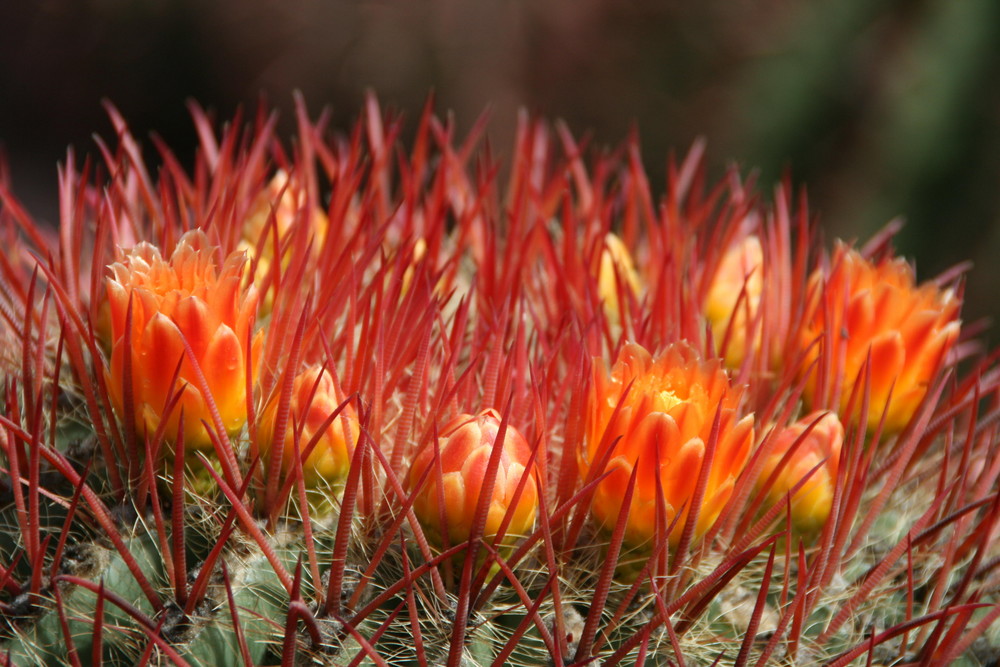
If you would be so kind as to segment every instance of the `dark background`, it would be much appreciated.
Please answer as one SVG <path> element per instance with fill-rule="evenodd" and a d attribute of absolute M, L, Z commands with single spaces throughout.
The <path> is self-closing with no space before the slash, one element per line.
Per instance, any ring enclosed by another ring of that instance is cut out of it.
<path fill-rule="evenodd" d="M 897 244 L 924 280 L 966 258 L 976 262 L 968 282 L 966 321 L 1000 312 L 1000 91 L 1000 3 L 996 0 L 722 0 L 644 2 L 621 0 L 431 0 L 404 2 L 197 0 L 0 1 L 0 135 L 17 193 L 37 218 L 56 219 L 56 166 L 70 143 L 79 151 L 93 151 L 92 133 L 112 135 L 100 99 L 113 100 L 140 139 L 155 131 L 188 160 L 196 140 L 184 101 L 193 97 L 225 119 L 240 105 L 253 109 L 261 92 L 281 111 L 284 135 L 292 132 L 292 90 L 302 90 L 313 114 L 330 105 L 337 124 L 346 128 L 358 113 L 366 89 L 375 89 L 381 101 L 415 118 L 432 88 L 439 112 L 453 111 L 461 128 L 468 128 L 486 107 L 492 108 L 490 135 L 495 149 L 508 146 L 519 107 L 566 120 L 577 134 L 590 130 L 598 144 L 618 144 L 634 124 L 640 128 L 645 162 L 656 183 L 663 183 L 665 157 L 672 148 L 682 153 L 696 137 L 706 136 L 715 177 L 731 162 L 757 170 L 767 191 L 787 168 L 796 184 L 808 184 L 811 203 L 829 236 L 864 239 L 896 215 L 908 220 Z"/>

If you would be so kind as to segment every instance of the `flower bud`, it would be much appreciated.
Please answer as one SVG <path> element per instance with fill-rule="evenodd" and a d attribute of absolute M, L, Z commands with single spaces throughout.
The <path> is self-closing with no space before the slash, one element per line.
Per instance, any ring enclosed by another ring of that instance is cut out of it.
<path fill-rule="evenodd" d="M 353 408 L 349 403 L 328 425 L 328 420 L 344 399 L 329 370 L 319 367 L 312 367 L 297 375 L 293 382 L 289 413 L 281 449 L 282 467 L 286 475 L 294 468 L 296 430 L 301 429 L 298 440 L 299 454 L 303 456 L 310 442 L 323 429 L 312 451 L 302 462 L 303 478 L 307 485 L 314 487 L 324 484 L 338 485 L 346 478 L 354 448 L 360 435 L 360 426 Z M 275 427 L 280 400 L 280 391 L 276 391 L 262 411 L 258 424 L 258 443 L 262 460 L 266 466 L 275 447 Z"/>
<path fill-rule="evenodd" d="M 447 527 L 447 544 L 453 545 L 469 539 L 489 461 L 497 441 L 501 419 L 497 410 L 487 409 L 476 415 L 462 414 L 450 421 L 441 432 L 438 441 L 440 461 L 436 463 L 434 443 L 428 443 L 418 452 L 408 475 L 408 487 L 411 493 L 428 467 L 432 468 L 413 505 L 414 511 L 429 540 L 439 548 L 445 543 L 443 519 Z M 484 539 L 492 544 L 507 512 L 513 513 L 510 522 L 500 542 L 509 545 L 532 530 L 537 510 L 536 467 L 527 468 L 532 451 L 522 435 L 511 425 L 507 425 L 483 534 Z M 530 475 L 524 484 L 516 505 L 512 505 L 517 488 L 525 474 Z M 440 478 L 434 468 L 439 465 L 441 472 Z M 444 501 L 443 508 L 440 502 L 441 495 Z"/>
<path fill-rule="evenodd" d="M 731 368 L 739 367 L 750 348 L 759 350 L 761 342 L 760 329 L 751 332 L 751 341 L 747 340 L 747 327 L 751 326 L 759 308 L 763 285 L 763 251 L 759 236 L 749 235 L 726 252 L 718 266 L 704 305 L 705 315 L 711 325 L 715 343 L 720 354 L 724 354 L 726 365 Z"/>
<path fill-rule="evenodd" d="M 811 475 L 791 498 L 791 516 L 794 528 L 800 533 L 815 534 L 821 530 L 831 511 L 833 494 L 844 436 L 844 427 L 835 413 L 814 412 L 785 428 L 774 436 L 773 449 L 763 465 L 757 484 L 759 490 L 774 473 L 789 450 L 802 438 L 789 458 L 778 472 L 767 494 L 768 505 L 783 502 L 788 493 L 806 476 Z M 815 421 L 815 425 L 807 435 L 802 436 Z"/>
<path fill-rule="evenodd" d="M 604 240 L 604 247 L 601 253 L 597 285 L 598 291 L 598 296 L 604 305 L 605 311 L 610 320 L 614 322 L 618 321 L 620 311 L 619 296 L 619 282 L 623 289 L 631 291 L 633 296 L 638 297 L 641 291 L 641 281 L 635 268 L 631 253 L 619 237 L 612 233 L 608 233 Z"/>
<path fill-rule="evenodd" d="M 238 248 L 245 251 L 249 257 L 257 261 L 254 277 L 256 286 L 265 293 L 262 308 L 263 313 L 270 312 L 273 305 L 274 289 L 265 289 L 263 282 L 274 264 L 280 248 L 285 248 L 285 239 L 301 218 L 309 227 L 308 233 L 312 241 L 312 252 L 314 259 L 318 254 L 329 228 L 329 221 L 323 210 L 317 207 L 309 207 L 306 191 L 298 180 L 283 170 L 278 170 L 265 189 L 258 194 L 243 225 L 242 236 Z M 283 253 L 280 266 L 287 269 L 292 258 L 291 245 Z M 274 220 L 272 229 L 270 221 L 273 214 Z"/>

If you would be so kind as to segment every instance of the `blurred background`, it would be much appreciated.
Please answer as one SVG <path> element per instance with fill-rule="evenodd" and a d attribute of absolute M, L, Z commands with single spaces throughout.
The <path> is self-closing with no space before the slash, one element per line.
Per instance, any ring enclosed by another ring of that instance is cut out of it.
<path fill-rule="evenodd" d="M 968 280 L 965 321 L 1000 315 L 1000 4 L 995 0 L 435 0 L 414 1 L 298 0 L 40 0 L 0 3 L 0 142 L 10 165 L 15 191 L 37 218 L 56 220 L 56 166 L 71 143 L 79 152 L 95 150 L 91 134 L 112 135 L 100 101 L 105 98 L 116 104 L 140 139 L 155 131 L 188 160 L 196 140 L 184 102 L 192 97 L 224 119 L 241 104 L 252 110 L 262 92 L 282 113 L 284 135 L 292 133 L 292 90 L 302 90 L 313 114 L 329 105 L 339 126 L 347 128 L 358 113 L 366 88 L 376 91 L 382 103 L 415 118 L 432 88 L 439 113 L 451 111 L 466 130 L 486 107 L 491 108 L 490 138 L 496 150 L 508 146 L 519 108 L 565 120 L 577 135 L 589 131 L 598 144 L 617 145 L 635 124 L 641 132 L 644 159 L 655 183 L 662 183 L 668 151 L 684 152 L 696 137 L 707 137 L 709 162 L 716 178 L 729 163 L 756 170 L 766 192 L 787 169 L 796 185 L 807 184 L 812 207 L 830 237 L 865 239 L 896 215 L 908 221 L 896 245 L 916 263 L 922 280 L 969 258 L 976 264 Z M 988 337 L 1000 343 L 995 326 Z"/>

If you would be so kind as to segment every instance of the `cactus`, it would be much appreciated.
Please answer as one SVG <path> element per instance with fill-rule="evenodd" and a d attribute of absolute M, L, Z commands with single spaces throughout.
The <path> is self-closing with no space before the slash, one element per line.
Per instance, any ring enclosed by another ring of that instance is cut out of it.
<path fill-rule="evenodd" d="M 707 184 L 700 143 L 671 165 L 663 193 L 645 177 L 637 140 L 593 157 L 561 126 L 523 118 L 506 169 L 481 144 L 482 123 L 463 140 L 427 107 L 405 145 L 402 118 L 383 112 L 372 97 L 352 133 L 339 135 L 298 105 L 296 140 L 283 145 L 267 113 L 218 127 L 193 105 L 200 145 L 190 171 L 160 142 L 154 170 L 115 109 L 109 108 L 117 139 L 79 166 L 72 151 L 59 171 L 61 219 L 57 230 L 35 221 L 0 182 L 0 319 L 3 402 L 0 408 L 0 665 L 181 665 L 986 664 L 998 654 L 1000 494 L 997 361 L 959 324 L 960 271 L 920 284 L 891 247 L 893 227 L 858 248 L 823 246 L 805 201 L 780 183 L 768 201 L 733 169 L 718 185 Z"/>

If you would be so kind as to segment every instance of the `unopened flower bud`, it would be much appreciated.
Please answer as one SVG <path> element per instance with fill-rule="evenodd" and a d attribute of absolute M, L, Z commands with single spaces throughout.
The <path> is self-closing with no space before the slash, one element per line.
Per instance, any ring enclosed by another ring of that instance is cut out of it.
<path fill-rule="evenodd" d="M 317 433 L 321 433 L 312 451 L 301 461 L 303 478 L 308 486 L 327 484 L 336 485 L 345 479 L 349 470 L 352 453 L 360 434 L 360 427 L 353 408 L 348 403 L 331 422 L 330 417 L 345 400 L 338 388 L 330 371 L 320 367 L 313 367 L 297 375 L 293 382 L 289 414 L 281 449 L 283 471 L 287 474 L 294 468 L 296 429 L 301 429 L 298 439 L 298 453 L 304 457 L 307 447 Z M 258 439 L 262 460 L 266 463 L 275 447 L 275 428 L 281 393 L 277 391 L 265 407 L 258 423 Z"/>
<path fill-rule="evenodd" d="M 757 482 L 760 489 L 781 465 L 772 485 L 767 492 L 767 500 L 769 505 L 784 501 L 785 497 L 800 481 L 809 476 L 791 499 L 791 515 L 794 528 L 801 533 L 814 534 L 820 531 L 831 513 L 833 494 L 844 436 L 844 429 L 837 415 L 831 412 L 815 412 L 797 421 L 776 434 L 770 456 L 765 461 Z M 794 445 L 795 450 L 782 466 L 781 461 Z M 803 436 L 814 422 L 815 426 Z"/>
<path fill-rule="evenodd" d="M 432 467 L 426 482 L 418 492 L 413 508 L 429 540 L 440 548 L 444 543 L 445 528 L 442 519 L 447 527 L 447 543 L 453 545 L 469 539 L 490 458 L 495 447 L 502 446 L 494 485 L 492 489 L 483 538 L 493 544 L 501 524 L 508 513 L 513 514 L 500 544 L 508 545 L 531 532 L 537 511 L 536 469 L 534 465 L 527 469 L 532 451 L 522 435 L 511 425 L 507 426 L 502 444 L 497 441 L 501 420 L 497 410 L 487 409 L 476 415 L 462 414 L 450 421 L 442 430 L 438 442 L 441 460 L 436 463 L 434 442 L 427 443 L 416 456 L 408 476 L 408 487 L 412 491 L 428 467 Z M 515 493 L 525 474 L 529 475 L 515 504 Z M 439 465 L 441 472 L 440 478 L 434 467 Z M 439 501 L 443 495 L 443 507 Z"/>
<path fill-rule="evenodd" d="M 598 295 L 604 305 L 605 311 L 613 323 L 618 321 L 620 311 L 619 284 L 637 298 L 641 291 L 641 281 L 635 268 L 631 253 L 619 237 L 612 233 L 608 233 L 604 240 L 604 247 L 601 253 L 598 277 Z"/>
<path fill-rule="evenodd" d="M 763 251 L 760 239 L 755 235 L 749 235 L 731 247 L 724 255 L 717 269 L 705 302 L 704 312 L 712 328 L 714 340 L 728 367 L 734 368 L 740 365 L 750 349 L 759 350 L 761 338 L 760 330 L 752 331 L 748 342 L 748 326 L 752 326 L 758 310 L 763 289 Z"/>

